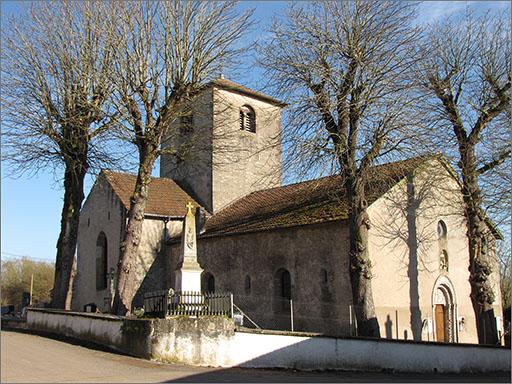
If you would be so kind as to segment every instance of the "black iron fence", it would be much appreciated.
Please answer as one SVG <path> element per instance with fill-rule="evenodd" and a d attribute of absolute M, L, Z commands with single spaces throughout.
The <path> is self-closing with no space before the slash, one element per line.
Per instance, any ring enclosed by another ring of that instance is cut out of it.
<path fill-rule="evenodd" d="M 170 301 L 170 297 L 172 294 L 172 290 L 161 290 L 157 291 L 148 292 L 144 294 L 144 313 L 149 316 L 156 317 L 165 317 L 168 311 Z"/>
<path fill-rule="evenodd" d="M 144 313 L 149 316 L 158 317 L 175 316 L 179 315 L 198 316 L 221 315 L 233 317 L 233 298 L 231 293 L 195 292 L 175 292 L 171 289 L 165 290 L 149 292 L 144 294 Z"/>

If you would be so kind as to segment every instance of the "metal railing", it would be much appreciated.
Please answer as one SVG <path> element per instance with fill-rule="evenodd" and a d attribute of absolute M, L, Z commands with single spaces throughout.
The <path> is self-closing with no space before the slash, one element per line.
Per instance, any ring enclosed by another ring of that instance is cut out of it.
<path fill-rule="evenodd" d="M 233 304 L 234 309 L 239 313 L 234 313 L 235 323 L 237 323 L 237 319 L 236 316 L 242 316 L 242 320 L 241 320 L 239 325 L 243 325 L 243 318 L 246 318 L 252 325 L 253 326 L 258 329 L 261 329 L 261 327 L 255 322 L 239 307 L 235 304 Z"/>
<path fill-rule="evenodd" d="M 144 311 L 146 315 L 156 317 L 161 317 L 182 315 L 193 316 L 202 316 L 221 315 L 233 317 L 233 297 L 231 293 L 195 292 L 175 292 L 171 289 L 165 290 L 149 292 L 144 294 Z"/>
<path fill-rule="evenodd" d="M 144 302 L 143 306 L 145 315 L 156 317 L 164 317 L 167 315 L 170 299 L 169 301 L 170 296 L 174 293 L 173 290 L 158 290 L 160 291 L 155 291 L 144 293 Z"/>

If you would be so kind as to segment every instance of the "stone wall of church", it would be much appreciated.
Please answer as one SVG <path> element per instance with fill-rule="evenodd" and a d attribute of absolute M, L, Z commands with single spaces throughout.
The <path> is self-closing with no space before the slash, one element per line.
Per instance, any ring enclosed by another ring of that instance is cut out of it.
<path fill-rule="evenodd" d="M 82 311 L 84 304 L 95 303 L 101 311 L 106 309 L 109 302 L 110 292 L 108 288 L 100 290 L 96 290 L 96 263 L 97 241 L 100 233 L 104 232 L 107 242 L 107 271 L 117 267 L 121 237 L 122 220 L 124 207 L 104 178 L 99 176 L 84 204 L 80 216 L 77 250 L 77 275 L 75 280 L 72 306 L 73 310 Z"/>
<path fill-rule="evenodd" d="M 370 231 L 369 247 L 373 268 L 372 284 L 374 301 L 382 337 L 396 339 L 439 341 L 438 323 L 444 321 L 445 342 L 477 343 L 475 319 L 470 297 L 468 249 L 465 222 L 458 185 L 441 164 L 434 164 L 418 170 L 413 177 L 398 184 L 368 208 L 372 224 Z M 235 235 L 198 239 L 198 257 L 205 274 L 212 274 L 215 280 L 215 291 L 233 291 L 236 304 L 261 327 L 273 329 L 290 329 L 290 305 L 282 305 L 283 301 L 276 289 L 280 283 L 275 278 L 280 269 L 289 270 L 294 311 L 294 330 L 324 332 L 328 334 L 349 334 L 351 294 L 348 270 L 348 232 L 344 224 L 337 222 Z M 495 316 L 501 316 L 501 296 L 499 290 L 499 276 L 497 272 L 491 274 L 491 283 L 495 288 Z M 175 269 L 179 243 L 171 247 L 171 270 Z M 436 305 L 444 305 L 443 319 L 435 318 Z M 440 241 L 439 227 L 441 221 L 446 228 L 446 237 Z"/>
<path fill-rule="evenodd" d="M 153 219 L 146 218 L 143 225 L 143 234 L 139 248 L 137 267 L 137 274 L 140 285 L 132 303 L 132 307 L 142 307 L 144 293 L 159 290 L 167 289 L 170 285 L 169 277 L 170 273 L 166 247 L 163 240 L 167 235 L 181 232 L 182 221 L 174 220 L 167 222 L 167 234 L 166 234 L 163 220 Z"/>
<path fill-rule="evenodd" d="M 372 281 L 373 294 L 382 337 L 431 341 L 438 339 L 436 330 L 442 321 L 435 314 L 437 304 L 445 305 L 444 320 L 450 341 L 469 343 L 477 342 L 477 337 L 474 313 L 470 298 L 468 245 L 460 189 L 455 181 L 441 164 L 436 159 L 431 165 L 419 170 L 414 177 L 397 185 L 369 208 L 372 225 L 370 232 L 370 252 L 372 259 L 374 277 Z M 499 291 L 499 277 L 495 272 L 491 277 L 496 292 L 495 315 L 501 317 L 501 303 Z M 438 230 L 441 220 L 446 228 L 446 239 L 441 242 Z"/>
<path fill-rule="evenodd" d="M 234 303 L 239 307 L 262 328 L 290 330 L 290 305 L 288 300 L 283 299 L 280 290 L 279 271 L 285 269 L 290 273 L 291 293 L 293 304 L 294 330 L 301 331 L 321 332 L 331 335 L 348 335 L 350 331 L 349 320 L 349 306 L 351 302 L 351 291 L 348 272 L 348 235 L 346 227 L 340 221 L 317 225 L 303 226 L 228 236 L 198 239 L 198 258 L 205 274 L 211 274 L 214 278 L 216 292 L 228 291 L 234 293 Z M 174 244 L 171 248 L 171 264 L 175 270 L 179 244 Z"/>
<path fill-rule="evenodd" d="M 120 254 L 120 249 L 126 217 L 125 208 L 112 190 L 109 184 L 100 176 L 91 191 L 82 209 L 79 227 L 77 254 L 77 274 L 71 309 L 78 311 L 82 311 L 85 304 L 95 303 L 100 311 L 109 311 L 111 295 L 109 283 L 105 289 L 96 290 L 96 271 L 97 239 L 102 231 L 107 239 L 107 272 L 114 268 L 117 274 L 117 265 Z M 162 240 L 165 233 L 163 219 L 146 218 L 143 224 L 143 228 L 137 263 L 136 273 L 141 284 L 138 294 L 135 298 L 133 306 L 142 306 L 142 292 L 168 288 L 169 282 L 166 277 L 169 275 L 167 259 L 162 248 Z M 172 236 L 181 231 L 181 221 L 168 221 L 167 226 L 167 233 Z"/>

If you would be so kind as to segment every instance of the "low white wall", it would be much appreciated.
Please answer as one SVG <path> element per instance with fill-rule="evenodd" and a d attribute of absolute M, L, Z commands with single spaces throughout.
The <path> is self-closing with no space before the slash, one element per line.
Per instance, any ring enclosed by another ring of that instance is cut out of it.
<path fill-rule="evenodd" d="M 27 327 L 30 329 L 53 333 L 60 335 L 77 338 L 107 346 L 116 349 L 121 344 L 122 336 L 121 328 L 122 326 L 122 320 L 118 318 L 94 315 L 94 314 L 77 314 L 53 313 L 49 311 L 31 310 L 27 310 Z"/>
<path fill-rule="evenodd" d="M 301 334 L 288 335 L 274 332 L 234 332 L 234 322 L 222 317 L 198 318 L 177 317 L 165 320 L 132 320 L 109 316 L 41 310 L 29 310 L 27 314 L 27 327 L 31 329 L 60 334 L 101 344 L 132 355 L 165 361 L 204 366 L 230 367 L 235 366 L 267 368 L 290 368 L 307 370 L 316 369 L 360 370 L 377 371 L 385 369 L 400 372 L 478 372 L 511 371 L 511 349 L 472 345 L 425 343 L 399 341 L 334 338 Z"/>
<path fill-rule="evenodd" d="M 258 367 L 279 367 L 301 369 L 337 369 L 378 371 L 384 369 L 407 372 L 476 372 L 511 371 L 511 351 L 501 348 L 448 344 L 436 344 L 389 341 L 383 340 L 365 340 L 319 337 L 306 337 L 266 334 L 258 334 L 237 332 L 231 342 L 229 354 L 231 366 Z"/>
<path fill-rule="evenodd" d="M 215 336 L 203 335 L 199 340 L 175 333 L 158 337 L 159 342 L 153 345 L 153 355 L 161 361 L 174 361 L 203 366 L 231 367 L 236 366 L 263 368 L 289 368 L 305 370 L 329 369 L 379 371 L 385 369 L 400 372 L 443 372 L 447 373 L 507 371 L 511 369 L 511 351 L 504 348 L 452 344 L 420 343 L 398 341 L 349 339 L 314 336 L 310 337 L 304 336 L 258 333 L 235 332 L 233 336 L 221 334 Z"/>

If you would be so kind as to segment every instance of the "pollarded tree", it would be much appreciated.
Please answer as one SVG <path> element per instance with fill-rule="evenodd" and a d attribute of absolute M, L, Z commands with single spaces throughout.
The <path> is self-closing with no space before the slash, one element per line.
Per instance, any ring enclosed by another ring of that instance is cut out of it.
<path fill-rule="evenodd" d="M 210 79 L 221 74 L 223 69 L 241 54 L 243 48 L 234 46 L 250 25 L 250 12 L 237 16 L 236 4 L 231 2 L 176 1 L 148 2 L 124 2 L 119 13 L 118 32 L 121 40 L 118 46 L 116 65 L 116 103 L 118 110 L 125 114 L 126 136 L 136 145 L 139 156 L 139 165 L 135 189 L 132 195 L 127 224 L 118 267 L 116 291 L 113 310 L 122 315 L 130 313 L 132 300 L 141 282 L 136 273 L 137 255 L 140 242 L 151 174 L 156 159 L 160 156 L 162 140 L 172 135 L 173 122 L 187 114 L 186 107 Z M 168 144 L 166 154 L 177 155 L 182 149 Z"/>
<path fill-rule="evenodd" d="M 404 74 L 416 58 L 412 51 L 419 32 L 410 26 L 414 17 L 415 5 L 411 3 L 372 1 L 341 2 L 319 2 L 291 6 L 284 21 L 276 21 L 272 27 L 272 40 L 261 49 L 261 64 L 267 71 L 269 81 L 283 97 L 291 99 L 290 121 L 284 132 L 285 137 L 291 138 L 290 157 L 299 159 L 302 169 L 308 170 L 319 163 L 324 164 L 333 161 L 335 171 L 339 172 L 349 203 L 350 272 L 353 299 L 359 334 L 366 336 L 379 336 L 380 332 L 373 303 L 371 283 L 372 274 L 368 243 L 369 218 L 367 213 L 366 186 L 372 171 L 372 166 L 378 158 L 399 151 L 412 137 L 410 127 L 413 122 L 406 112 L 411 102 L 409 85 Z"/>
<path fill-rule="evenodd" d="M 472 304 L 475 312 L 479 342 L 495 344 L 497 339 L 492 307 L 494 295 L 489 279 L 493 264 L 489 257 L 487 238 L 491 236 L 484 208 L 485 204 L 491 213 L 509 216 L 510 177 L 504 169 L 511 155 L 510 145 L 511 51 L 510 25 L 505 14 L 486 15 L 478 18 L 470 13 L 460 19 L 450 18 L 430 26 L 426 32 L 423 44 L 423 57 L 415 74 L 421 94 L 423 116 L 436 137 L 434 139 L 452 158 L 461 175 L 469 248 L 469 266 Z"/>
<path fill-rule="evenodd" d="M 56 308 L 69 308 L 70 302 L 72 268 L 76 245 L 80 210 L 84 196 L 84 177 L 88 171 L 112 160 L 105 152 L 106 143 L 102 139 L 112 123 L 106 104 L 112 89 L 110 79 L 114 55 L 115 37 L 113 20 L 117 17 L 113 9 L 98 1 L 81 2 L 61 2 L 57 3 L 41 2 L 33 5 L 27 14 L 12 20 L 8 27 L 3 29 L 2 70 L 2 121 L 3 159 L 8 161 L 16 175 L 26 172 L 36 173 L 51 166 L 57 176 L 63 172 L 64 194 L 60 233 L 57 245 L 54 288 L 52 292 L 52 305 Z"/>

